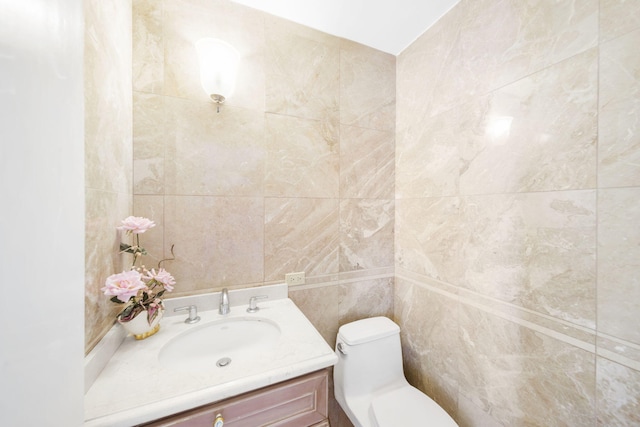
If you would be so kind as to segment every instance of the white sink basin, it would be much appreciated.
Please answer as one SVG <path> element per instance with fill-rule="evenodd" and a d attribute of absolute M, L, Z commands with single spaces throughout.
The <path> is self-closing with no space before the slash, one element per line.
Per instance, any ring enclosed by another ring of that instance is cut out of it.
<path fill-rule="evenodd" d="M 195 326 L 171 339 L 161 349 L 158 356 L 160 364 L 172 369 L 189 370 L 196 370 L 216 368 L 223 369 L 229 366 L 248 361 L 256 362 L 268 352 L 274 349 L 282 332 L 275 322 L 261 317 L 236 317 L 218 320 Z"/>

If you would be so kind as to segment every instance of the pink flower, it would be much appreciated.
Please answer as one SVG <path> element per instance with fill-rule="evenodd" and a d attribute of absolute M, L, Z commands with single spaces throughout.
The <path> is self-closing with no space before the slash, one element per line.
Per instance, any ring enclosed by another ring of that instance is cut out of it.
<path fill-rule="evenodd" d="M 152 228 L 156 225 L 153 221 L 143 217 L 138 217 L 130 216 L 121 221 L 122 225 L 117 227 L 118 230 L 124 230 L 128 234 L 140 234 Z"/>
<path fill-rule="evenodd" d="M 137 271 L 131 270 L 129 271 L 124 271 L 121 273 L 111 275 L 106 279 L 105 286 L 101 289 L 104 293 L 106 295 L 116 296 L 119 301 L 126 302 L 132 297 L 136 295 L 140 289 L 144 289 L 148 286 L 142 281 L 142 275 Z"/>
<path fill-rule="evenodd" d="M 163 268 L 160 268 L 157 274 L 154 269 L 147 271 L 147 276 L 144 276 L 144 279 L 151 280 L 155 280 L 163 285 L 166 291 L 170 292 L 174 289 L 172 285 L 175 285 L 175 280 L 173 276 Z"/>

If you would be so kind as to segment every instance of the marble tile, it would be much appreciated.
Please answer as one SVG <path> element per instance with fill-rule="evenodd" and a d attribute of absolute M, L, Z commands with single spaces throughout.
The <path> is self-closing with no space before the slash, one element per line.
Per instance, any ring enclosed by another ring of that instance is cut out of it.
<path fill-rule="evenodd" d="M 476 109 L 476 121 L 462 123 L 463 132 L 472 132 L 476 138 L 461 141 L 459 148 L 463 166 L 460 172 L 460 194 L 467 194 L 557 190 L 595 188 L 596 182 L 597 102 L 598 87 L 597 80 L 597 50 L 593 49 L 493 92 L 488 101 L 469 104 L 470 108 Z"/>
<path fill-rule="evenodd" d="M 401 336 L 405 373 L 409 382 L 424 392 L 436 401 L 451 415 L 455 415 L 457 408 L 458 363 L 458 338 L 459 334 L 458 321 L 459 302 L 454 298 L 435 292 L 401 279 L 397 278 L 394 290 L 395 311 L 394 316 L 401 329 Z"/>
<path fill-rule="evenodd" d="M 265 198 L 264 249 L 265 280 L 283 280 L 286 273 L 304 271 L 309 276 L 338 273 L 339 211 L 338 201 L 333 199 L 293 198 Z"/>
<path fill-rule="evenodd" d="M 341 271 L 376 268 L 394 265 L 393 247 L 394 201 L 377 199 L 347 199 L 340 202 L 340 252 L 339 260 Z"/>
<path fill-rule="evenodd" d="M 338 276 L 335 277 L 335 280 L 339 280 L 343 282 L 349 282 L 358 281 L 361 279 L 367 279 L 374 276 L 380 278 L 393 278 L 395 269 L 394 265 L 388 265 L 390 266 L 376 268 L 362 269 L 346 271 L 341 271 Z"/>
<path fill-rule="evenodd" d="M 340 126 L 340 197 L 345 198 L 373 198 L 390 199 L 394 197 L 395 148 L 395 138 L 393 132 L 380 131 L 350 126 Z"/>
<path fill-rule="evenodd" d="M 174 296 L 191 291 L 205 291 L 220 287 L 259 282 L 263 280 L 264 206 L 262 198 L 240 197 L 180 196 L 165 195 L 165 254 L 175 244 L 174 252 L 176 259 L 165 265 L 181 283 L 180 292 L 174 291 Z"/>
<path fill-rule="evenodd" d="M 365 318 L 377 316 L 385 316 L 393 319 L 393 309 L 394 305 L 393 290 L 393 279 L 388 278 L 386 279 L 373 279 L 347 283 L 340 285 L 339 310 L 339 324 L 341 325 Z"/>
<path fill-rule="evenodd" d="M 452 196 L 459 194 L 461 176 L 468 168 L 473 158 L 465 158 L 465 146 L 481 145 L 482 135 L 479 113 L 485 105 L 475 104 L 466 108 L 455 108 L 445 113 L 433 117 L 425 116 L 397 132 L 395 173 L 396 179 L 395 193 L 397 198 Z"/>
<path fill-rule="evenodd" d="M 161 94 L 163 89 L 164 71 L 164 51 L 162 31 L 162 2 L 155 0 L 133 0 L 132 23 L 133 53 L 132 57 L 133 73 L 133 89 L 137 91 Z"/>
<path fill-rule="evenodd" d="M 424 117 L 448 110 L 465 98 L 467 92 L 465 88 L 465 73 L 470 71 L 462 68 L 461 44 L 460 35 L 465 16 L 464 1 L 456 5 L 415 41 L 398 55 L 396 83 L 397 88 L 396 109 L 397 114 L 396 121 L 397 131 L 401 132 L 411 125 L 420 122 Z"/>
<path fill-rule="evenodd" d="M 600 72 L 598 172 L 598 187 L 635 186 L 640 185 L 640 56 L 637 52 L 640 44 L 640 29 L 601 45 L 600 50 Z M 640 7 L 638 7 L 638 17 L 640 20 Z"/>
<path fill-rule="evenodd" d="M 164 210 L 165 204 L 163 195 L 136 195 L 133 200 L 133 208 L 132 215 L 145 217 L 153 220 L 156 226 L 143 234 L 140 235 L 139 241 L 142 247 L 146 249 L 147 255 L 141 257 L 137 265 L 144 265 L 148 268 L 157 268 L 162 267 L 171 273 L 171 261 L 165 261 L 158 265 L 161 261 L 172 257 L 170 250 L 171 244 L 165 245 L 164 237 L 165 233 L 165 225 Z M 123 237 L 123 242 L 131 244 L 127 237 Z M 177 290 L 181 284 L 178 283 Z"/>
<path fill-rule="evenodd" d="M 122 257 L 118 255 L 118 237 L 114 226 L 131 213 L 132 159 L 131 42 L 131 1 L 114 2 L 86 1 L 84 5 L 85 40 L 84 47 L 84 108 L 85 232 L 85 352 L 89 352 L 113 324 L 118 307 L 109 301 L 100 290 L 107 276 L 123 270 Z"/>
<path fill-rule="evenodd" d="M 165 174 L 164 167 L 165 161 L 164 150 L 166 133 L 165 124 L 165 113 L 163 97 L 157 95 L 138 92 L 133 92 L 133 188 L 134 194 L 163 194 L 165 187 Z"/>
<path fill-rule="evenodd" d="M 331 123 L 324 121 L 308 120 L 272 114 L 266 114 L 266 126 L 265 139 L 266 153 L 265 196 L 270 197 L 320 197 L 337 198 L 339 190 L 339 132 L 336 123 Z"/>
<path fill-rule="evenodd" d="M 597 338 L 596 351 L 597 355 L 616 363 L 620 364 L 640 372 L 640 345 L 599 332 Z"/>
<path fill-rule="evenodd" d="M 529 309 L 591 328 L 595 328 L 596 262 L 595 195 L 593 191 L 536 193 L 517 196 L 473 197 L 466 199 L 462 211 L 466 240 L 462 254 L 464 266 L 464 281 L 469 288 L 479 292 Z"/>
<path fill-rule="evenodd" d="M 209 97 L 201 87 L 195 41 L 205 37 L 218 38 L 230 44 L 239 52 L 241 59 L 239 64 L 235 92 L 224 104 L 259 110 L 264 110 L 265 89 L 264 62 L 264 13 L 226 0 L 164 0 L 162 27 L 164 43 L 164 95 L 203 101 L 208 101 Z"/>
<path fill-rule="evenodd" d="M 632 31 L 640 28 L 640 3 L 632 0 L 600 0 L 600 40 L 603 41 L 612 39 Z"/>
<path fill-rule="evenodd" d="M 640 277 L 638 273 L 640 254 L 640 230 L 635 226 L 640 220 L 640 189 L 636 188 L 600 190 L 598 194 L 598 260 L 597 267 L 598 287 L 597 291 L 598 311 L 598 330 L 607 334 L 630 341 L 640 345 L 640 330 L 637 326 L 640 322 Z"/>
<path fill-rule="evenodd" d="M 396 259 L 400 267 L 542 313 L 588 327 L 595 327 L 595 195 L 593 191 L 540 193 L 417 200 L 398 200 L 396 208 Z"/>
<path fill-rule="evenodd" d="M 462 65 L 470 94 L 483 94 L 596 46 L 598 37 L 598 0 L 571 0 L 559 2 L 542 2 L 532 1 L 510 2 L 490 0 L 465 1 L 466 18 L 461 35 L 461 45 Z"/>
<path fill-rule="evenodd" d="M 398 131 L 396 145 L 396 192 L 399 197 L 449 196 L 459 194 L 475 194 L 593 188 L 596 182 L 597 96 L 597 50 L 591 50 L 498 90 L 485 97 L 479 97 L 473 101 L 432 117 L 426 116 L 418 118 Z M 501 168 L 494 167 L 497 161 Z"/>
<path fill-rule="evenodd" d="M 91 189 L 86 189 L 85 196 L 85 323 L 85 352 L 90 351 L 114 323 L 115 317 L 122 307 L 110 302 L 100 289 L 104 286 L 105 281 L 108 276 L 128 269 L 130 260 L 126 259 L 124 255 L 119 255 L 119 246 L 123 234 L 116 229 L 120 221 L 131 214 L 131 195 Z"/>
<path fill-rule="evenodd" d="M 340 65 L 339 38 L 272 16 L 266 16 L 265 21 L 266 53 L 265 57 L 266 111 L 276 113 L 311 119 L 324 120 L 335 122 L 339 117 L 338 103 L 339 99 Z"/>
<path fill-rule="evenodd" d="M 463 304 L 459 313 L 460 317 L 459 379 L 461 395 L 483 411 L 490 414 L 498 422 L 506 426 L 523 425 L 568 426 L 586 426 L 595 424 L 595 362 L 593 354 L 540 333 L 499 318 L 468 305 Z"/>
<path fill-rule="evenodd" d="M 396 61 L 393 55 L 381 52 L 352 42 L 344 41 L 340 53 L 340 123 L 372 129 L 391 131 L 395 131 L 395 103 L 396 99 L 395 88 L 395 69 Z"/>
<path fill-rule="evenodd" d="M 289 287 L 289 296 L 314 326 L 320 333 L 331 348 L 335 347 L 336 338 L 339 326 L 339 305 L 341 290 L 339 286 L 332 285 L 313 288 L 302 289 L 294 287 Z"/>
<path fill-rule="evenodd" d="M 494 419 L 491 415 L 472 403 L 466 398 L 462 396 L 459 396 L 458 401 L 458 406 L 459 408 L 458 415 L 455 419 L 459 426 L 460 427 L 504 427 L 503 425 Z"/>
<path fill-rule="evenodd" d="M 640 425 L 640 371 L 634 370 L 600 357 L 597 360 L 597 425 L 604 427 L 627 426 Z"/>
<path fill-rule="evenodd" d="M 446 264 L 454 261 L 455 255 L 461 253 L 465 240 L 463 234 L 460 211 L 461 207 L 461 200 L 456 197 L 435 199 L 396 199 L 395 216 L 395 250 L 396 266 L 413 272 L 457 285 L 461 282 L 461 272 L 454 271 L 454 275 L 444 272 L 451 269 Z"/>
<path fill-rule="evenodd" d="M 118 3 L 91 1 L 85 5 L 84 91 L 85 101 L 85 177 L 86 187 L 116 192 L 131 188 L 131 168 L 122 166 L 131 164 L 132 152 L 132 112 L 131 89 L 132 80 L 131 63 L 131 1 L 116 2 Z"/>
<path fill-rule="evenodd" d="M 227 106 L 218 114 L 212 103 L 165 98 L 165 183 L 166 193 L 171 194 L 258 196 L 262 195 L 263 187 L 265 152 L 264 154 L 264 122 L 262 113 L 237 107 Z"/>

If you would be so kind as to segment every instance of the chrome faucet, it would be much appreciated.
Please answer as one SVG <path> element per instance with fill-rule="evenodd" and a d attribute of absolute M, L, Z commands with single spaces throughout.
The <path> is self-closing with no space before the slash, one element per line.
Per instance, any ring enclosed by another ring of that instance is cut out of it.
<path fill-rule="evenodd" d="M 228 290 L 227 288 L 223 288 L 221 292 L 220 297 L 219 314 L 224 315 L 228 314 L 230 311 L 229 303 Z"/>
<path fill-rule="evenodd" d="M 197 322 L 201 319 L 199 315 L 198 317 L 197 310 L 197 306 L 195 305 L 188 305 L 190 306 L 186 306 L 174 308 L 174 312 L 180 311 L 184 311 L 188 310 L 189 314 L 187 318 L 184 322 L 188 324 L 198 323 Z"/>

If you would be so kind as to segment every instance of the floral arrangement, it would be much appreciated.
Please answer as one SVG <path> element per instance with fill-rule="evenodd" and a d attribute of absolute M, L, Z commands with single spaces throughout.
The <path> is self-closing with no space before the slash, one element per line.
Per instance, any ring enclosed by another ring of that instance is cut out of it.
<path fill-rule="evenodd" d="M 121 225 L 115 228 L 123 231 L 132 236 L 132 245 L 120 243 L 120 253 L 129 253 L 133 255 L 133 261 L 130 270 L 111 275 L 106 279 L 105 286 L 101 289 L 106 296 L 111 296 L 111 301 L 118 304 L 126 304 L 118 316 L 119 322 L 127 322 L 133 319 L 139 314 L 146 311 L 149 325 L 154 321 L 162 309 L 162 298 L 165 292 L 171 292 L 175 284 L 175 280 L 172 275 L 159 265 L 165 260 L 158 262 L 158 272 L 154 269 L 148 270 L 144 265 L 135 267 L 139 257 L 147 254 L 146 250 L 140 246 L 140 235 L 155 226 L 155 222 L 143 217 L 130 216 L 121 221 Z"/>

